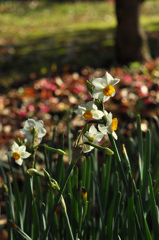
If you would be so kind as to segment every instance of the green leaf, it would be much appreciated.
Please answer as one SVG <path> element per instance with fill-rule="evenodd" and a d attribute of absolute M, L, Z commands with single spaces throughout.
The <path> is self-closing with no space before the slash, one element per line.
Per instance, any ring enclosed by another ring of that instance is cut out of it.
<path fill-rule="evenodd" d="M 20 236 L 20 239 L 31 240 L 33 240 L 23 231 L 12 221 L 10 221 L 10 224 L 12 228 L 13 228 L 16 233 L 19 239 Z"/>
<path fill-rule="evenodd" d="M 15 201 L 14 205 L 15 204 L 16 217 L 16 221 L 19 225 L 20 224 L 21 229 L 23 229 L 23 225 L 22 210 L 22 206 L 20 194 L 17 182 L 15 178 L 14 173 L 13 171 L 11 162 L 9 162 L 10 164 L 11 173 L 13 178 L 13 185 L 14 193 Z"/>
<path fill-rule="evenodd" d="M 101 203 L 102 201 L 103 210 L 104 216 L 106 211 L 108 200 L 109 189 L 110 177 L 111 165 L 112 161 L 111 156 L 108 156 L 108 158 L 106 164 L 103 164 L 102 172 L 101 187 Z"/>
<path fill-rule="evenodd" d="M 128 183 L 126 175 L 123 167 L 123 163 L 119 154 L 118 149 L 116 145 L 115 141 L 112 135 L 110 134 L 109 133 L 109 137 L 114 153 L 115 160 L 116 162 L 118 167 L 118 171 L 121 179 L 122 179 L 124 187 L 125 187 L 125 190 L 128 196 L 129 191 L 128 188 Z"/>
<path fill-rule="evenodd" d="M 143 166 L 143 180 L 140 191 L 141 191 L 141 195 L 143 200 L 147 199 L 148 198 L 147 193 L 148 195 L 148 173 L 150 170 L 151 153 L 151 133 L 149 129 L 146 134 L 146 139 L 145 154 Z"/>
<path fill-rule="evenodd" d="M 33 231 L 33 240 L 35 240 L 39 239 L 40 234 L 41 230 L 39 220 L 38 210 L 34 199 L 33 200 L 33 225 L 32 223 Z"/>
<path fill-rule="evenodd" d="M 128 239 L 131 240 L 135 240 L 136 238 L 135 239 L 136 231 L 135 223 L 134 214 L 134 203 L 133 196 L 132 196 L 128 198 Z"/>
<path fill-rule="evenodd" d="M 63 155 L 59 155 L 56 163 L 55 174 L 55 179 L 57 179 L 57 181 L 59 184 L 60 186 L 63 181 L 64 181 L 65 173 L 64 166 Z M 63 150 L 64 148 L 64 134 L 62 134 L 61 143 L 60 145 Z"/>
<path fill-rule="evenodd" d="M 143 181 L 143 140 L 141 128 L 141 119 L 139 114 L 137 117 L 137 127 L 138 143 L 139 159 L 139 165 L 140 179 L 141 185 Z"/>
<path fill-rule="evenodd" d="M 158 212 L 158 205 L 157 207 L 156 202 L 154 194 L 152 182 L 151 176 L 152 175 L 148 174 L 149 186 L 150 191 L 149 195 L 150 201 L 150 210 L 152 222 L 154 233 L 154 238 L 157 239 L 158 239 L 159 235 L 159 227 Z"/>
<path fill-rule="evenodd" d="M 102 229 L 104 229 L 104 219 L 102 206 L 100 196 L 99 188 L 99 184 L 98 183 L 95 175 L 93 171 L 92 174 L 95 186 L 96 190 L 97 198 L 99 209 L 100 216 L 102 223 Z"/>
<path fill-rule="evenodd" d="M 82 186 L 84 186 L 85 188 L 86 182 L 86 164 L 87 166 L 86 160 L 87 162 L 85 155 L 83 160 L 82 167 Z"/>

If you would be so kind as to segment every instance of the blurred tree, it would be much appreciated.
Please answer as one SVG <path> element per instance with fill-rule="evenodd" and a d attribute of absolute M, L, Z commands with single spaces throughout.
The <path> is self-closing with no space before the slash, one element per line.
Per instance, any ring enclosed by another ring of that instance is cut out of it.
<path fill-rule="evenodd" d="M 149 47 L 148 46 L 146 34 L 144 32 L 141 28 L 139 21 L 140 11 L 140 7 L 143 1 L 145 0 L 116 0 L 116 4 L 115 4 L 117 20 L 118 24 L 117 23 L 116 36 L 116 49 L 117 59 L 121 64 L 125 64 L 134 61 L 139 61 L 141 62 L 150 59 Z"/>

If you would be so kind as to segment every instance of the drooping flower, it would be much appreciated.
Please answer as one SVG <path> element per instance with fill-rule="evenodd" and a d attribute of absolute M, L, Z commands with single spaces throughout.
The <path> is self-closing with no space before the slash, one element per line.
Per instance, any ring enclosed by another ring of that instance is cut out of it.
<path fill-rule="evenodd" d="M 75 110 L 75 113 L 79 115 L 83 116 L 83 118 L 88 120 L 93 119 L 97 119 L 97 120 L 102 118 L 104 114 L 102 111 L 98 110 L 97 106 L 95 105 L 93 101 L 89 101 L 88 103 L 79 105 L 77 110 Z"/>
<path fill-rule="evenodd" d="M 45 135 L 46 134 L 46 130 L 43 128 L 43 124 L 44 125 L 42 120 L 35 121 L 34 119 L 28 119 L 25 123 L 24 128 L 20 130 L 21 134 L 23 134 L 25 139 L 30 143 L 33 141 L 33 136 L 34 134 L 34 139 L 37 144 L 39 144 L 42 140 L 42 139 Z"/>
<path fill-rule="evenodd" d="M 102 124 L 99 124 L 98 127 L 99 131 L 105 135 L 109 133 L 110 135 L 111 133 L 113 137 L 117 140 L 118 136 L 117 138 L 117 135 L 115 131 L 117 130 L 118 123 L 118 119 L 117 118 L 113 118 L 111 111 L 109 114 L 105 109 L 104 112 L 106 119 L 107 120 L 106 125 Z"/>
<path fill-rule="evenodd" d="M 9 151 L 6 153 L 8 157 L 13 157 L 15 161 L 18 165 L 22 165 L 23 159 L 24 159 L 28 158 L 31 154 L 30 153 L 26 151 L 26 146 L 22 145 L 24 146 L 19 146 L 15 141 L 11 147 L 11 151 Z"/>
<path fill-rule="evenodd" d="M 113 78 L 107 71 L 106 74 L 102 77 L 104 78 L 97 78 L 92 81 L 92 83 L 95 87 L 92 94 L 93 98 L 101 100 L 104 102 L 108 100 L 109 98 L 114 96 L 115 94 L 115 88 L 113 86 L 117 84 L 120 80 L 121 79 Z"/>
<path fill-rule="evenodd" d="M 98 131 L 97 130 L 94 125 L 92 125 L 89 130 L 88 132 L 87 130 L 83 138 L 83 142 L 86 143 L 84 142 L 89 142 L 95 144 L 96 144 L 101 141 L 104 135 L 104 134 Z M 83 148 L 83 152 L 86 153 L 86 152 L 90 152 L 94 147 L 87 144 L 84 144 Z"/>

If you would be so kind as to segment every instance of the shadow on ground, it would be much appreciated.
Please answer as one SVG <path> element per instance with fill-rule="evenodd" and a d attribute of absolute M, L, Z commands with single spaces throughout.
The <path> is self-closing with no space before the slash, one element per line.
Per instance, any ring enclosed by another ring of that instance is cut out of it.
<path fill-rule="evenodd" d="M 51 75 L 58 72 L 69 71 L 78 71 L 82 68 L 86 66 L 90 66 L 94 68 L 102 67 L 107 68 L 111 66 L 116 64 L 114 44 L 115 29 L 111 28 L 106 30 L 93 29 L 88 31 L 83 30 L 75 32 L 64 32 L 60 34 L 55 36 L 49 35 L 36 39 L 29 40 L 31 41 L 26 44 L 18 45 L 8 45 L 0 46 L 0 79 L 2 86 L 7 87 L 13 82 L 13 85 L 17 82 L 21 81 L 22 84 L 24 80 L 34 79 L 43 75 Z M 159 32 L 148 33 L 148 37 L 151 53 L 153 58 L 157 57 L 157 53 L 159 52 Z"/>
<path fill-rule="evenodd" d="M 94 29 L 88 31 L 68 32 L 64 32 L 60 34 L 55 36 L 49 35 L 36 39 L 29 40 L 31 41 L 26 44 L 18 45 L 8 45 L 0 46 L 0 77 L 3 78 L 11 77 L 20 78 L 28 78 L 32 74 L 36 75 L 43 74 L 49 71 L 55 72 L 56 70 L 61 71 L 65 68 L 67 68 L 72 71 L 77 70 L 86 66 L 90 66 L 95 68 L 104 66 L 109 65 L 113 63 L 115 58 L 114 53 L 114 29 L 108 29 L 108 31 Z"/>

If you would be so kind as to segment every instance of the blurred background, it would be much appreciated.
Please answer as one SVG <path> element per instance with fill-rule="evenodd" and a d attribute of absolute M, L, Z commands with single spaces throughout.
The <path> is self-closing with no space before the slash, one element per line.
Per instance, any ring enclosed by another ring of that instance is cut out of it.
<path fill-rule="evenodd" d="M 19 137 L 19 130 L 28 118 L 42 119 L 48 133 L 44 141 L 49 141 L 52 133 L 52 129 L 56 126 L 58 132 L 67 131 L 67 126 L 68 118 L 71 126 L 72 132 L 84 125 L 80 117 L 74 115 L 73 110 L 77 108 L 78 104 L 85 103 L 90 97 L 86 88 L 86 80 L 91 80 L 96 77 L 102 77 L 107 70 L 114 76 L 121 79 L 120 83 L 116 88 L 117 93 L 115 97 L 106 103 L 106 109 L 119 118 L 119 128 L 122 134 L 129 135 L 134 126 L 133 123 L 136 119 L 136 114 L 141 113 L 143 121 L 143 129 L 147 129 L 149 117 L 155 115 L 159 114 L 158 106 L 159 94 L 159 88 L 158 84 L 159 76 L 159 62 L 158 58 L 159 54 L 159 4 L 158 0 L 135 0 L 130 2 L 126 0 L 80 1 L 55 1 L 51 0 L 15 1 L 0 0 L 0 46 L 0 142 L 2 154 L 6 151 L 6 148 L 14 138 Z"/>

